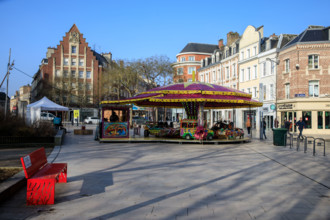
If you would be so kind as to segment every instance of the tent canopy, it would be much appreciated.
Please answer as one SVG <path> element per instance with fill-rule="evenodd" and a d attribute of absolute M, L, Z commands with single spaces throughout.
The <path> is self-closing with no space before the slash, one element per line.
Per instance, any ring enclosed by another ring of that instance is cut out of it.
<path fill-rule="evenodd" d="M 35 122 L 36 121 L 40 120 L 41 111 L 69 111 L 69 109 L 68 108 L 57 104 L 53 102 L 46 97 L 43 97 L 42 99 L 36 102 L 32 103 L 28 105 L 27 106 L 26 119 L 27 123 L 31 124 Z"/>
<path fill-rule="evenodd" d="M 32 103 L 26 106 L 29 108 L 33 108 L 35 109 L 40 108 L 41 111 L 66 111 L 70 110 L 68 108 L 57 104 L 53 102 L 46 97 L 43 97 L 43 98 L 36 102 Z"/>

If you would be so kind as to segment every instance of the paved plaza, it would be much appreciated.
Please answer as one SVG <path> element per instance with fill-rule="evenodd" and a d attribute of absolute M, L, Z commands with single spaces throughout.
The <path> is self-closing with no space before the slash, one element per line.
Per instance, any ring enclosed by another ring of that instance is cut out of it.
<path fill-rule="evenodd" d="M 309 148 L 307 153 L 286 147 L 274 146 L 271 138 L 261 141 L 256 139 L 248 143 L 225 145 L 175 144 L 155 143 L 124 143 L 100 144 L 93 140 L 93 136 L 78 136 L 68 133 L 55 162 L 68 162 L 68 183 L 56 185 L 55 205 L 47 206 L 26 206 L 25 194 L 26 188 L 21 189 L 10 199 L 0 205 L 0 219 L 139 219 L 281 219 L 285 220 L 294 219 L 330 219 L 330 166 L 329 153 L 325 158 L 320 151 L 314 158 Z"/>

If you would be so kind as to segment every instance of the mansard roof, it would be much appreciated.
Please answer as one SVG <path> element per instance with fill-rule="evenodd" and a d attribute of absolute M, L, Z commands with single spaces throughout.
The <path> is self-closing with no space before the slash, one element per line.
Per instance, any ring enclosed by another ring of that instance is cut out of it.
<path fill-rule="evenodd" d="M 213 50 L 219 49 L 218 45 L 209 44 L 193 43 L 188 43 L 183 49 L 180 53 L 196 52 L 201 53 L 212 53 L 215 51 Z"/>
<path fill-rule="evenodd" d="M 329 36 L 329 29 L 330 27 L 317 26 L 313 26 L 311 25 L 305 30 L 292 40 L 288 43 L 285 45 L 283 49 L 287 48 L 299 43 L 304 43 L 322 41 L 330 41 Z"/>

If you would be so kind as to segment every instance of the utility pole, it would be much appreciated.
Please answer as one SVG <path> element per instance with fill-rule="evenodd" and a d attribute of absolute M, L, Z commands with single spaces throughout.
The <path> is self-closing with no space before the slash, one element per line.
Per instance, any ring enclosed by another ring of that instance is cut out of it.
<path fill-rule="evenodd" d="M 10 63 L 11 55 L 11 49 L 10 47 L 9 54 L 9 59 L 7 67 L 7 71 L 6 75 L 7 79 L 6 96 L 5 103 L 5 119 L 7 115 L 7 111 L 8 105 L 7 107 L 8 103 L 7 105 L 8 99 L 8 93 L 9 79 L 10 69 L 11 71 L 14 64 L 13 61 L 11 65 Z"/>

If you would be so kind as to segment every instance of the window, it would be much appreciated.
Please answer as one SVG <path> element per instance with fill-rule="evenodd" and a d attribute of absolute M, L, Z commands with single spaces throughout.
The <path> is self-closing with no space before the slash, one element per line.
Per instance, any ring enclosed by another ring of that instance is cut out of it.
<path fill-rule="evenodd" d="M 318 69 L 319 67 L 319 56 L 317 55 L 309 55 L 308 58 L 308 68 L 311 69 Z"/>
<path fill-rule="evenodd" d="M 64 58 L 64 65 L 69 65 L 69 61 L 68 58 Z"/>
<path fill-rule="evenodd" d="M 265 84 L 263 87 L 263 93 L 264 91 L 263 96 L 264 94 L 264 100 L 267 100 L 267 87 Z"/>
<path fill-rule="evenodd" d="M 76 58 L 72 58 L 71 63 L 72 66 L 75 66 L 76 64 Z"/>
<path fill-rule="evenodd" d="M 288 73 L 290 69 L 290 61 L 291 60 L 287 59 L 284 61 L 285 67 L 285 72 Z"/>
<path fill-rule="evenodd" d="M 247 49 L 247 58 L 250 58 L 250 49 Z"/>
<path fill-rule="evenodd" d="M 243 89 L 240 91 L 245 92 L 245 90 Z"/>
<path fill-rule="evenodd" d="M 275 99 L 274 90 L 274 85 L 272 84 L 270 84 L 270 97 L 271 99 Z"/>
<path fill-rule="evenodd" d="M 216 82 L 216 71 L 213 71 L 213 76 L 212 79 L 213 77 L 213 82 Z"/>
<path fill-rule="evenodd" d="M 271 75 L 274 75 L 275 71 L 275 64 L 272 60 L 271 62 Z"/>
<path fill-rule="evenodd" d="M 76 48 L 77 50 L 76 46 L 72 46 L 71 48 L 71 52 L 74 53 L 76 53 Z"/>
<path fill-rule="evenodd" d="M 318 122 L 318 129 L 323 129 L 323 111 L 318 111 L 318 120 L 317 118 Z"/>
<path fill-rule="evenodd" d="M 288 99 L 290 98 L 290 84 L 285 84 L 285 98 Z"/>
<path fill-rule="evenodd" d="M 233 47 L 233 54 L 236 54 L 236 47 Z"/>
<path fill-rule="evenodd" d="M 241 69 L 241 74 L 240 78 L 241 78 L 240 82 L 244 82 L 244 69 Z"/>
<path fill-rule="evenodd" d="M 229 79 L 230 78 L 229 74 L 230 76 L 229 71 L 229 67 L 226 67 L 226 79 Z"/>
<path fill-rule="evenodd" d="M 233 87 L 231 88 L 236 89 L 236 84 L 233 84 Z"/>
<path fill-rule="evenodd" d="M 234 79 L 236 76 L 236 64 L 233 64 L 232 67 L 232 73 Z"/>
<path fill-rule="evenodd" d="M 188 74 L 191 74 L 189 75 L 193 74 L 193 72 L 194 70 L 196 74 L 196 67 L 189 67 L 188 70 Z"/>
<path fill-rule="evenodd" d="M 183 68 L 178 68 L 177 71 L 177 75 L 183 75 Z"/>
<path fill-rule="evenodd" d="M 91 84 L 89 82 L 87 85 L 87 90 L 91 90 L 92 88 Z"/>
<path fill-rule="evenodd" d="M 206 73 L 205 78 L 205 82 L 207 82 L 208 84 L 209 80 L 209 75 L 210 74 Z"/>
<path fill-rule="evenodd" d="M 330 112 L 325 112 L 325 129 L 330 129 Z"/>
<path fill-rule="evenodd" d="M 318 97 L 319 95 L 319 81 L 309 81 L 309 97 Z"/>
<path fill-rule="evenodd" d="M 251 80 L 251 74 L 250 67 L 248 67 L 247 70 L 247 80 Z"/>
<path fill-rule="evenodd" d="M 76 84 L 75 83 L 71 83 L 71 87 L 74 88 L 76 88 Z"/>
<path fill-rule="evenodd" d="M 186 60 L 186 58 L 185 57 L 181 57 L 181 62 L 187 61 Z"/>
<path fill-rule="evenodd" d="M 90 79 L 91 77 L 91 71 L 87 71 L 86 74 L 86 78 Z"/>
<path fill-rule="evenodd" d="M 63 73 L 64 77 L 68 77 L 68 70 L 64 70 Z"/>
<path fill-rule="evenodd" d="M 83 85 L 84 84 L 80 83 L 78 85 L 79 90 L 83 90 Z"/>
<path fill-rule="evenodd" d="M 74 77 L 76 76 L 76 71 L 74 70 L 71 71 L 71 76 Z"/>
<path fill-rule="evenodd" d="M 303 117 L 303 121 L 304 121 L 306 126 L 304 127 L 307 128 L 311 128 L 312 122 L 311 111 L 305 111 L 305 112 L 303 111 L 302 113 Z"/>
<path fill-rule="evenodd" d="M 55 75 L 56 77 L 60 77 L 60 70 L 56 70 Z"/>
<path fill-rule="evenodd" d="M 83 71 L 79 71 L 79 78 L 83 78 Z"/>
<path fill-rule="evenodd" d="M 244 58 L 244 52 L 242 50 L 241 55 L 241 60 L 245 59 Z"/>
<path fill-rule="evenodd" d="M 192 79 L 188 79 L 188 82 L 192 82 Z"/>
<path fill-rule="evenodd" d="M 205 75 L 201 74 L 200 79 L 201 82 L 204 82 L 204 76 Z"/>
<path fill-rule="evenodd" d="M 253 87 L 253 95 L 252 93 L 254 99 L 255 98 L 257 97 L 257 87 Z"/>
<path fill-rule="evenodd" d="M 84 59 L 79 59 L 79 66 L 84 66 Z"/>
<path fill-rule="evenodd" d="M 247 93 L 250 94 L 251 94 L 251 89 L 249 88 L 247 88 Z"/>
<path fill-rule="evenodd" d="M 257 46 L 254 46 L 253 50 L 254 52 L 253 56 L 254 54 L 254 56 L 257 55 Z"/>
<path fill-rule="evenodd" d="M 218 69 L 218 80 L 221 81 L 221 69 Z"/>
<path fill-rule="evenodd" d="M 257 79 L 258 77 L 257 69 L 257 65 L 255 65 L 254 68 L 254 79 Z"/>
<path fill-rule="evenodd" d="M 189 56 L 188 59 L 190 61 L 195 61 L 195 57 L 193 56 Z"/>
<path fill-rule="evenodd" d="M 267 75 L 266 70 L 266 63 L 265 61 L 262 65 L 263 71 L 263 76 L 266 76 Z"/>

